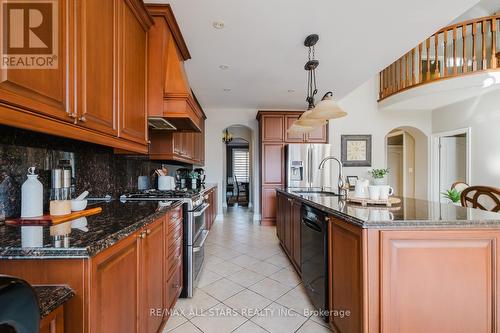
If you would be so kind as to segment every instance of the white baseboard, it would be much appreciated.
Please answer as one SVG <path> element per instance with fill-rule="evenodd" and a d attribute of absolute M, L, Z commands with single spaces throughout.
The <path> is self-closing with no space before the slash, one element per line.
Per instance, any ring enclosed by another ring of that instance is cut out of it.
<path fill-rule="evenodd" d="M 253 221 L 261 221 L 261 214 L 254 214 L 253 217 Z"/>

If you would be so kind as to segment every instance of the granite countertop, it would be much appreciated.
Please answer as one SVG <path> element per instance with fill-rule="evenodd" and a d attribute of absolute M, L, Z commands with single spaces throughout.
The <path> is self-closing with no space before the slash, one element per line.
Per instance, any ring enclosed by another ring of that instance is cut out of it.
<path fill-rule="evenodd" d="M 70 287 L 66 285 L 34 285 L 33 288 L 37 294 L 39 303 L 40 311 L 40 317 L 43 318 L 63 304 L 76 294 L 74 292 Z"/>
<path fill-rule="evenodd" d="M 309 205 L 357 226 L 364 228 L 382 229 L 387 228 L 445 228 L 462 229 L 485 228 L 500 229 L 500 214 L 476 209 L 466 208 L 459 206 L 409 198 L 401 198 L 401 203 L 392 207 L 376 206 L 364 207 L 354 203 L 347 203 L 336 196 L 315 194 L 296 193 L 289 189 L 283 188 L 277 188 L 276 190 Z"/>
<path fill-rule="evenodd" d="M 99 214 L 64 223 L 51 227 L 13 227 L 0 224 L 0 259 L 51 259 L 74 258 L 89 258 L 108 248 L 120 240 L 126 237 L 165 214 L 172 208 L 182 204 L 180 201 L 172 201 L 170 206 L 164 207 L 159 207 L 159 203 L 155 201 L 134 201 L 122 203 L 118 199 L 113 201 L 88 205 L 92 207 L 101 206 L 104 210 Z"/>

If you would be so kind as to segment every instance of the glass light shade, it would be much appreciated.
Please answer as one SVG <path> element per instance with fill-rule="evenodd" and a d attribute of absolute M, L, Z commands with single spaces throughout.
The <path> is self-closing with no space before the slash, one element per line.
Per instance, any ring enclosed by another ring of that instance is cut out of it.
<path fill-rule="evenodd" d="M 305 112 L 304 112 L 298 120 L 294 122 L 294 124 L 299 126 L 308 127 L 317 128 L 326 124 L 326 120 L 324 119 L 314 119 L 310 118 L 310 115 L 313 114 L 313 110 L 309 110 Z"/>
<path fill-rule="evenodd" d="M 331 96 L 326 95 L 316 106 L 308 116 L 308 119 L 315 120 L 324 120 L 340 118 L 348 115 L 347 113 L 341 109 L 339 105 L 331 98 Z"/>
<path fill-rule="evenodd" d="M 309 126 L 304 126 L 298 125 L 294 123 L 287 131 L 289 133 L 294 133 L 299 134 L 313 132 L 311 131 L 315 130 L 315 127 Z"/>

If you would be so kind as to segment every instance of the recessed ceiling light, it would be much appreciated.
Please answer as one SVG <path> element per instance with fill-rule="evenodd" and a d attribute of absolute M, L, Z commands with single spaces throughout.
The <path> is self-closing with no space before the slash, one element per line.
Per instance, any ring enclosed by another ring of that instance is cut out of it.
<path fill-rule="evenodd" d="M 295 91 L 295 89 L 289 89 L 288 92 L 290 93 L 294 93 Z"/>
<path fill-rule="evenodd" d="M 213 24 L 212 24 L 215 29 L 222 29 L 226 26 L 225 25 L 224 21 L 214 21 Z"/>
<path fill-rule="evenodd" d="M 229 92 L 232 90 L 229 88 L 224 88 L 223 91 L 225 92 Z"/>
<path fill-rule="evenodd" d="M 230 65 L 223 64 L 218 67 L 222 70 L 228 70 L 230 69 Z"/>

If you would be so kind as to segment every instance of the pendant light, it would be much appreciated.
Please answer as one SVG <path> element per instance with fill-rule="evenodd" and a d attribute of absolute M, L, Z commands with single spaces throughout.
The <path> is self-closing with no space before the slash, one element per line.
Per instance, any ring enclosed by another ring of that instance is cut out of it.
<path fill-rule="evenodd" d="M 333 99 L 333 92 L 327 92 L 323 98 L 307 116 L 308 119 L 314 120 L 335 119 L 347 116 L 347 113 L 341 109 L 337 103 Z"/>
<path fill-rule="evenodd" d="M 341 109 L 333 99 L 333 92 L 327 92 L 324 96 L 321 102 L 315 105 L 315 95 L 317 94 L 316 73 L 316 69 L 319 65 L 319 61 L 315 57 L 315 44 L 319 41 L 319 36 L 316 34 L 311 34 L 305 38 L 304 44 L 308 49 L 308 60 L 303 68 L 308 72 L 307 95 L 306 100 L 308 104 L 308 111 L 304 112 L 298 120 L 293 123 L 299 126 L 316 128 L 326 124 L 327 120 L 334 119 L 346 116 L 348 114 Z"/>

